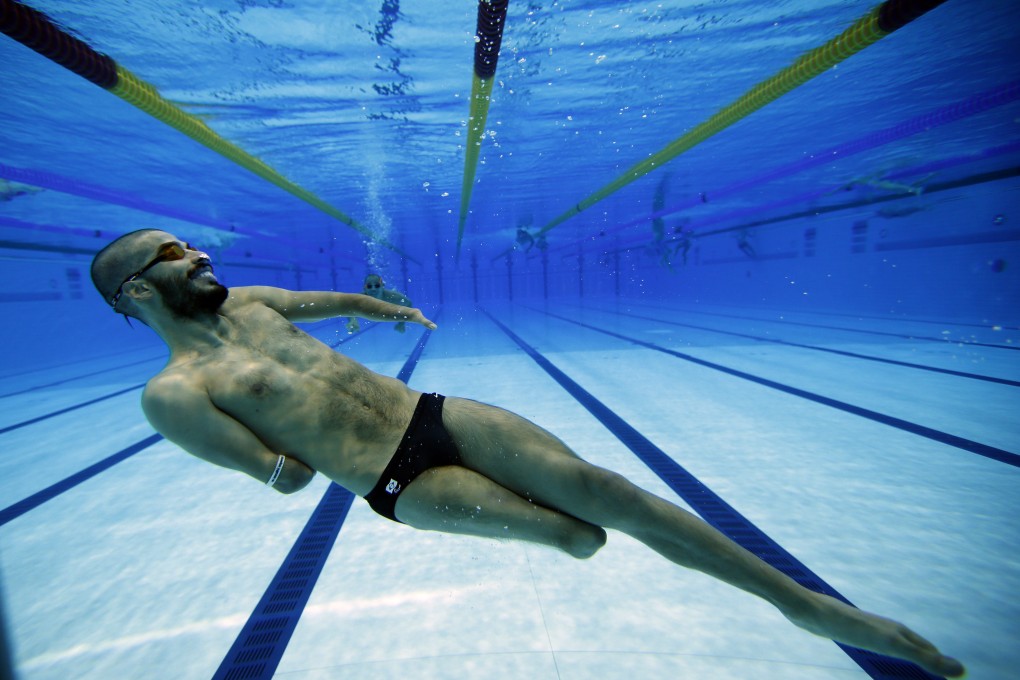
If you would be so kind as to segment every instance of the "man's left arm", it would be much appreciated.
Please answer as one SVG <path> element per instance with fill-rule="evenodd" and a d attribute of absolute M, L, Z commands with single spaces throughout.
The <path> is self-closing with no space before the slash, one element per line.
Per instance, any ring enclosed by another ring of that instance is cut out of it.
<path fill-rule="evenodd" d="M 266 286 L 252 286 L 232 289 L 242 296 L 249 296 L 257 299 L 276 311 L 292 322 L 314 321 L 341 316 L 359 317 L 377 321 L 399 322 L 403 321 L 421 324 L 433 331 L 438 326 L 423 315 L 420 309 L 400 306 L 379 300 L 362 294 L 325 291 L 292 291 L 285 289 Z"/>

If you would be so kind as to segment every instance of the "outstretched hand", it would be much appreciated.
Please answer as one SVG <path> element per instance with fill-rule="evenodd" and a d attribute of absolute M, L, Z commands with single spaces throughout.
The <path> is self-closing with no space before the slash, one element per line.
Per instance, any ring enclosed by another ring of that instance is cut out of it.
<path fill-rule="evenodd" d="M 408 316 L 408 321 L 420 324 L 431 330 L 437 330 L 437 325 L 423 315 L 420 309 L 413 308 Z"/>

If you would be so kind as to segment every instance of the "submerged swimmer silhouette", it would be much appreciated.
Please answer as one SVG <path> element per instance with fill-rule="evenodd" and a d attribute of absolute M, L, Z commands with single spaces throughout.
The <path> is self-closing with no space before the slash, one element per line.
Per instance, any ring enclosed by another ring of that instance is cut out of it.
<path fill-rule="evenodd" d="M 377 274 L 368 274 L 364 280 L 362 294 L 397 305 L 408 307 L 412 306 L 412 301 L 405 295 L 394 289 L 385 289 L 382 278 Z M 349 333 L 357 332 L 360 327 L 357 317 L 351 316 L 346 327 Z M 403 334 L 406 329 L 404 322 L 398 322 L 393 329 Z"/>
<path fill-rule="evenodd" d="M 931 673 L 959 677 L 965 668 L 904 625 L 809 590 L 743 548 L 693 514 L 634 485 L 619 474 L 584 461 L 553 434 L 509 411 L 467 399 L 422 394 L 397 380 L 373 372 L 294 327 L 293 323 L 351 315 L 383 321 L 410 322 L 437 329 L 420 311 L 358 294 L 285 290 L 264 285 L 226 289 L 216 278 L 208 256 L 162 230 L 141 230 L 117 239 L 94 257 L 91 278 L 112 310 L 144 321 L 168 344 L 171 359 L 143 390 L 142 407 L 152 426 L 169 440 L 202 459 L 247 474 L 281 492 L 292 493 L 305 487 L 318 472 L 366 499 L 377 514 L 418 529 L 533 542 L 555 548 L 581 560 L 593 556 L 607 541 L 606 527 L 630 535 L 676 565 L 697 570 L 766 600 L 798 627 L 842 643 L 915 662 Z"/>

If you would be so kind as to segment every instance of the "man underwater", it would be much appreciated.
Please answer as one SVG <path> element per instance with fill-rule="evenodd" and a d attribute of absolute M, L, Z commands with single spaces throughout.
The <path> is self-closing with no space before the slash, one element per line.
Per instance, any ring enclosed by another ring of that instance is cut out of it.
<path fill-rule="evenodd" d="M 218 282 L 207 255 L 161 230 L 141 230 L 122 236 L 96 255 L 92 267 L 93 283 L 114 311 L 142 320 L 166 342 L 171 352 L 167 365 L 148 382 L 142 398 L 143 409 L 154 429 L 198 458 L 245 473 L 285 494 L 299 491 L 319 472 L 365 499 L 377 514 L 418 529 L 529 541 L 557 548 L 576 558 L 589 558 L 606 543 L 608 527 L 631 535 L 677 565 L 696 569 L 766 600 L 802 629 L 843 643 L 915 662 L 930 672 L 957 678 L 964 674 L 964 666 L 903 625 L 804 588 L 692 514 L 635 486 L 621 475 L 585 462 L 551 433 L 504 409 L 465 399 L 417 392 L 396 379 L 376 374 L 304 333 L 292 323 L 345 315 L 437 327 L 418 311 L 359 294 L 291 291 L 262 285 L 227 289 Z"/>
<path fill-rule="evenodd" d="M 368 274 L 364 280 L 362 294 L 397 305 L 405 307 L 411 307 L 413 303 L 406 295 L 394 289 L 386 289 L 382 278 L 377 274 Z M 353 333 L 359 331 L 360 325 L 357 317 L 351 316 L 346 327 L 349 333 Z M 405 323 L 401 321 L 395 324 L 394 329 L 402 334 L 406 329 Z"/>

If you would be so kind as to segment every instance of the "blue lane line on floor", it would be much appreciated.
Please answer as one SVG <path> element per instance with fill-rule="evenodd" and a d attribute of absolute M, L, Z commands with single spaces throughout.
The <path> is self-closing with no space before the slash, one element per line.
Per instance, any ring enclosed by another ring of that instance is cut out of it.
<path fill-rule="evenodd" d="M 214 680 L 251 680 L 272 678 L 299 620 L 353 502 L 354 495 L 333 481 L 322 498 L 219 667 L 213 676 Z"/>
<path fill-rule="evenodd" d="M 691 313 L 767 323 L 772 323 L 784 325 L 792 325 L 865 334 L 870 335 L 893 337 L 902 339 L 933 342 L 950 345 L 957 345 L 978 346 L 998 349 L 1013 350 L 1020 350 L 1020 346 L 1008 345 L 956 339 L 951 339 L 944 337 L 934 337 L 869 330 L 793 321 L 784 319 L 769 319 L 713 312 L 699 311 L 691 311 Z"/>
<path fill-rule="evenodd" d="M 1020 467 L 1020 454 L 1015 453 L 980 443 L 918 424 L 807 391 L 708 361 L 635 338 L 622 335 L 548 312 L 543 312 L 549 316 L 650 349 L 674 356 L 687 361 L 827 406 L 908 432 L 1016 467 Z"/>
<path fill-rule="evenodd" d="M 711 525 L 737 543 L 809 589 L 832 596 L 848 604 L 853 604 L 704 484 L 591 394 L 584 389 L 486 311 L 487 316 L 533 360 L 608 429 Z M 877 680 L 924 679 L 937 678 L 911 663 L 836 643 L 845 652 L 871 677 Z"/>
<path fill-rule="evenodd" d="M 97 403 L 107 400 L 144 387 L 146 383 L 142 383 L 90 400 L 34 418 L 1 428 L 0 429 L 0 434 L 4 434 L 8 432 L 52 418 Z"/>
<path fill-rule="evenodd" d="M 0 435 L 30 425 L 112 398 L 116 397 L 131 391 L 143 388 L 146 383 L 143 383 L 87 401 L 24 421 L 0 428 Z M 329 346 L 334 349 L 340 345 L 353 339 L 378 325 L 379 324 L 373 324 L 352 335 L 345 337 Z"/>
<path fill-rule="evenodd" d="M 986 330 L 990 329 L 993 325 L 998 326 L 1006 330 L 1020 330 L 1020 326 L 1010 326 L 985 323 L 984 324 L 956 321 L 905 317 L 895 317 L 876 315 L 813 311 L 811 315 L 824 316 L 832 316 L 857 319 L 872 319 L 900 324 L 905 323 L 921 323 L 940 326 L 944 328 L 948 326 L 978 328 Z M 788 310 L 787 313 L 795 313 Z"/>
<path fill-rule="evenodd" d="M 60 364 L 45 366 L 39 366 L 17 372 L 0 375 L 0 382 L 5 381 L 11 378 L 18 377 L 33 373 L 41 373 L 53 371 L 59 371 L 75 365 L 81 364 L 93 361 L 98 361 L 115 356 L 121 358 L 134 353 L 152 349 L 152 347 L 146 346 L 125 350 L 121 349 L 110 353 L 94 356 L 84 357 Z"/>
<path fill-rule="evenodd" d="M 19 395 L 68 383 L 73 381 L 107 373 L 137 365 L 151 362 L 161 359 L 166 360 L 166 354 L 160 356 L 133 362 L 67 378 L 60 380 L 11 392 L 0 394 L 0 399 Z"/>
<path fill-rule="evenodd" d="M 332 481 L 324 496 L 214 675 L 212 680 L 269 680 L 275 673 L 353 501 L 354 495 Z M 431 330 L 425 330 L 397 377 L 406 384 L 417 364 L 431 334 Z"/>
<path fill-rule="evenodd" d="M 70 489 L 93 477 L 163 439 L 162 435 L 154 434 L 46 488 L 0 511 L 0 527 Z"/>
<path fill-rule="evenodd" d="M 20 516 L 109 468 L 164 438 L 160 434 L 154 434 L 46 488 L 0 511 L 0 526 Z M 144 385 L 118 392 L 63 410 L 1 430 L 0 434 L 7 431 L 19 427 L 113 397 Z M 368 330 L 375 325 L 344 338 L 331 346 L 335 347 L 353 339 L 358 335 Z"/>
<path fill-rule="evenodd" d="M 706 331 L 729 336 L 746 338 L 757 341 L 819 351 L 843 356 L 949 375 L 1006 385 L 1014 387 L 1020 387 L 1020 381 L 964 372 L 863 354 L 812 345 L 804 344 L 767 337 L 717 329 L 654 317 L 594 308 L 603 313 L 657 322 L 680 327 Z"/>
<path fill-rule="evenodd" d="M 380 325 L 379 323 L 374 323 L 368 322 L 365 327 L 356 332 L 345 337 L 341 337 L 341 339 L 335 342 L 327 344 L 330 348 L 335 349 L 340 345 L 355 339 L 356 338 Z"/>

